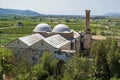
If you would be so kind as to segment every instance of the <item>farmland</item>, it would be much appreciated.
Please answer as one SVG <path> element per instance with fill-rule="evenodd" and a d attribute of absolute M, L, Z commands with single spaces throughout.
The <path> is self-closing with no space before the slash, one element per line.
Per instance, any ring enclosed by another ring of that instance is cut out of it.
<path fill-rule="evenodd" d="M 78 17 L 77 19 L 77 17 L 73 18 L 69 17 L 53 17 L 55 16 L 43 17 L 39 16 L 35 17 L 29 17 L 13 16 L 2 17 L 4 16 L 0 17 L 0 45 L 5 45 L 19 37 L 24 36 L 31 34 L 32 34 L 32 30 L 34 29 L 37 24 L 41 23 L 45 23 L 49 24 L 52 28 L 56 25 L 60 23 L 65 24 L 70 28 L 75 30 L 78 31 L 84 31 L 85 25 L 85 18 Z M 119 36 L 120 34 L 120 18 L 116 18 L 102 17 L 92 17 L 91 20 L 90 29 L 91 27 L 91 32 L 93 35 L 97 35 L 112 36 Z M 20 24 L 21 22 L 22 26 Z"/>

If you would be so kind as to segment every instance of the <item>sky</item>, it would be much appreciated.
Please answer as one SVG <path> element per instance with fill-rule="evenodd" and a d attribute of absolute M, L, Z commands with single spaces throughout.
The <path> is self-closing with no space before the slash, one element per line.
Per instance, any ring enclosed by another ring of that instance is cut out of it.
<path fill-rule="evenodd" d="M 94 15 L 102 15 L 108 13 L 114 13 L 112 12 L 120 13 L 120 0 L 0 0 L 0 8 L 4 8 L 17 9 L 25 10 L 27 9 L 31 10 L 44 14 L 53 14 L 62 15 L 60 14 L 69 15 L 83 15 L 85 14 L 85 10 L 91 10 L 91 14 Z"/>

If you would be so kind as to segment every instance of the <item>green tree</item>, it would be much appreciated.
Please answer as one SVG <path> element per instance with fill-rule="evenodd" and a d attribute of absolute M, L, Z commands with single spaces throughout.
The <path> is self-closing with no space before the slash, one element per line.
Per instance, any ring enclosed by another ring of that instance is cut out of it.
<path fill-rule="evenodd" d="M 65 22 L 68 23 L 71 21 L 68 19 L 66 19 Z"/>
<path fill-rule="evenodd" d="M 40 62 L 40 63 L 32 67 L 32 71 L 31 76 L 32 74 L 32 79 L 39 80 L 46 80 L 48 77 L 50 79 L 51 78 L 55 75 L 55 71 L 57 66 L 57 62 L 59 62 L 55 59 L 53 59 L 52 55 L 50 53 L 46 52 L 44 54 L 43 52 L 43 57 L 41 57 Z"/>
<path fill-rule="evenodd" d="M 40 63 L 34 65 L 30 65 L 28 61 L 21 61 L 21 62 L 16 64 L 15 66 L 14 64 L 14 67 L 12 71 L 13 71 L 13 75 L 16 76 L 12 79 L 17 80 L 29 80 L 27 79 L 34 80 L 53 80 L 53 77 L 54 79 L 57 63 L 58 61 L 57 60 L 53 58 L 51 54 L 47 52 L 43 53 L 43 55 L 40 59 Z"/>
<path fill-rule="evenodd" d="M 31 67 L 28 61 L 26 61 L 22 60 L 21 62 L 17 63 L 15 63 L 13 68 L 12 71 L 12 75 L 14 76 L 13 80 L 28 80 L 30 76 L 30 69 Z"/>
<path fill-rule="evenodd" d="M 102 36 L 105 36 L 105 32 L 103 30 L 101 33 Z"/>
<path fill-rule="evenodd" d="M 120 58 L 119 49 L 117 45 L 117 41 L 114 39 L 108 39 L 103 41 L 98 41 L 93 44 L 92 46 L 91 53 L 91 57 L 92 57 L 94 62 L 94 66 L 93 66 L 95 74 L 94 75 L 96 79 L 109 80 L 110 80 L 110 78 L 115 76 L 118 77 L 120 76 L 120 72 L 119 74 L 120 68 L 116 68 L 119 66 L 120 66 L 119 60 Z"/>
<path fill-rule="evenodd" d="M 12 58 L 12 54 L 10 50 L 3 47 L 0 47 L 0 79 L 2 79 L 2 75 L 5 74 L 3 75 L 10 73 L 12 68 L 12 64 L 11 60 Z"/>
<path fill-rule="evenodd" d="M 65 67 L 62 80 L 86 80 L 90 78 L 90 74 L 91 72 L 90 67 L 91 63 L 90 65 L 90 60 L 87 58 L 81 58 L 77 55 L 74 56 L 74 57 L 65 64 Z"/>

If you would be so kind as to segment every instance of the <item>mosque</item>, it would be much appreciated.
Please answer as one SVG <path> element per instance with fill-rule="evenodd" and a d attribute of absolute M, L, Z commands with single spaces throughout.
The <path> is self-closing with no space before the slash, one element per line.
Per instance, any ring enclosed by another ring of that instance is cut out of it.
<path fill-rule="evenodd" d="M 89 55 L 92 41 L 92 36 L 90 32 L 90 10 L 86 10 L 86 27 L 84 32 L 76 32 L 75 30 L 71 29 L 66 25 L 64 24 L 60 24 L 56 25 L 52 30 L 51 27 L 51 26 L 45 23 L 38 24 L 33 31 L 33 34 L 32 34 L 28 36 L 23 37 L 19 37 L 19 38 L 9 43 L 6 47 L 10 49 L 11 49 L 14 54 L 17 61 L 21 61 L 23 59 L 28 61 L 32 64 L 38 63 L 40 58 L 44 52 L 48 52 L 52 54 L 52 57 L 54 57 L 65 62 L 67 62 L 67 61 L 72 55 L 77 54 L 84 53 L 84 55 Z"/>

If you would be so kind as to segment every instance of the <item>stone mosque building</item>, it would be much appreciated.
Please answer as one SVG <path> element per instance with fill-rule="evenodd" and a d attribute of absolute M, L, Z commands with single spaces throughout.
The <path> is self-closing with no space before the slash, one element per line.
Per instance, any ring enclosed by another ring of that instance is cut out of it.
<path fill-rule="evenodd" d="M 60 24 L 56 25 L 52 30 L 49 24 L 44 23 L 38 24 L 33 31 L 33 34 L 28 36 L 23 37 L 19 37 L 19 38 L 9 43 L 6 47 L 12 50 L 18 61 L 22 59 L 27 60 L 32 64 L 40 62 L 39 61 L 39 59 L 45 51 L 51 53 L 53 57 L 54 57 L 65 62 L 73 55 L 76 54 L 84 53 L 84 55 L 89 55 L 89 53 L 91 46 L 92 40 L 92 36 L 90 32 L 90 10 L 86 10 L 86 26 L 85 31 L 81 33 L 71 29 L 66 25 L 64 24 Z"/>

